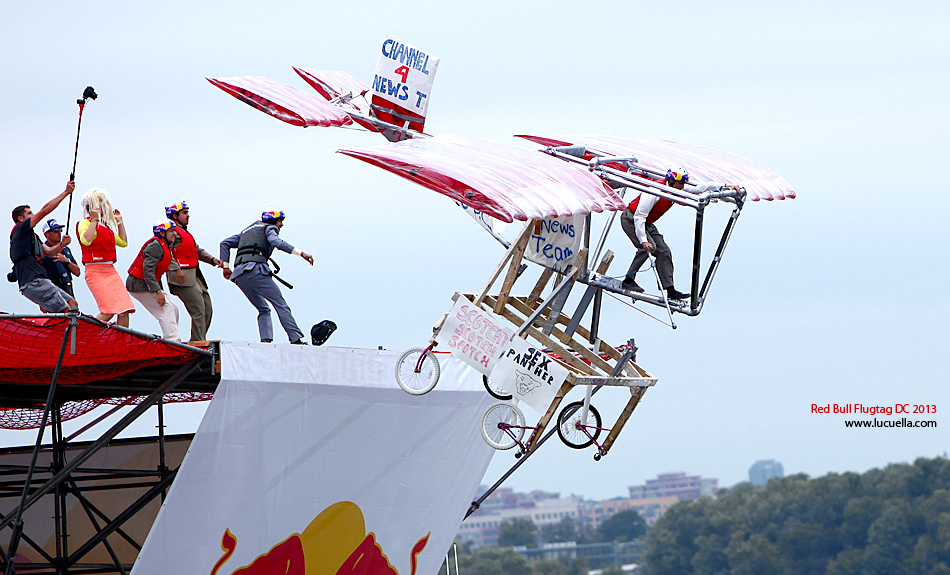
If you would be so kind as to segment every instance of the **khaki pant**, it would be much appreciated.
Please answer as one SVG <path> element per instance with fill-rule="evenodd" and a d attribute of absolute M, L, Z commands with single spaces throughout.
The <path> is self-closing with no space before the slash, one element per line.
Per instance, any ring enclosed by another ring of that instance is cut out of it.
<path fill-rule="evenodd" d="M 161 327 L 164 339 L 171 341 L 180 341 L 178 325 L 179 314 L 178 309 L 172 301 L 170 296 L 166 296 L 164 305 L 158 305 L 158 293 L 144 292 L 130 292 L 130 295 L 141 303 L 146 309 L 152 315 L 158 320 Z"/>
<path fill-rule="evenodd" d="M 655 259 L 656 267 L 663 289 L 668 289 L 674 285 L 674 269 L 671 250 L 654 224 L 645 224 L 645 230 L 648 240 L 654 247 L 653 255 Z M 641 267 L 648 259 L 650 255 L 647 251 L 642 249 L 642 245 L 636 235 L 633 213 L 627 208 L 621 216 L 621 225 L 623 230 L 638 250 L 626 274 L 626 279 L 634 281 L 637 273 Z"/>
<path fill-rule="evenodd" d="M 211 323 L 213 308 L 207 285 L 202 275 L 198 274 L 194 286 L 182 286 L 169 283 L 169 290 L 182 301 L 191 319 L 191 341 L 206 341 L 207 333 Z"/>

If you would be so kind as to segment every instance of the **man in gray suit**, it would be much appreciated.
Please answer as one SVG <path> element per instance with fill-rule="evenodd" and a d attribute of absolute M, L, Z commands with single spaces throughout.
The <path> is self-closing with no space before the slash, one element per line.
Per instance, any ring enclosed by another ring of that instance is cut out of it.
<path fill-rule="evenodd" d="M 283 226 L 284 212 L 274 207 L 262 212 L 261 219 L 251 224 L 241 232 L 224 239 L 220 244 L 220 259 L 223 263 L 225 279 L 230 279 L 238 286 L 258 311 L 258 324 L 261 341 L 267 343 L 273 342 L 273 328 L 268 301 L 276 309 L 279 320 L 291 343 L 305 345 L 304 334 L 298 327 L 287 304 L 274 280 L 274 273 L 266 263 L 275 249 L 300 256 L 313 266 L 314 257 L 280 239 L 278 233 Z M 230 264 L 230 250 L 236 248 L 237 252 L 233 268 Z"/>

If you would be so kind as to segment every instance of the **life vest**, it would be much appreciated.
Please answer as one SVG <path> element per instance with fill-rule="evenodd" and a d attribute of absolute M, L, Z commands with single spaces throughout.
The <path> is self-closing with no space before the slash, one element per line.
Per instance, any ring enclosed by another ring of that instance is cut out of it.
<path fill-rule="evenodd" d="M 173 249 L 173 253 L 181 268 L 186 269 L 197 267 L 199 262 L 198 255 L 198 248 L 194 238 L 184 227 L 178 226 L 175 229 L 181 239 L 181 243 L 177 247 Z"/>
<path fill-rule="evenodd" d="M 143 245 L 128 271 L 130 275 L 144 281 L 144 251 L 150 242 L 154 241 L 158 241 L 162 247 L 163 251 L 163 255 L 160 261 L 156 265 L 155 274 L 155 278 L 161 285 L 161 277 L 168 269 L 172 259 L 172 255 L 171 251 L 166 243 L 157 237 L 153 237 L 148 240 Z"/>
<path fill-rule="evenodd" d="M 114 263 L 117 259 L 115 239 L 115 234 L 109 226 L 100 224 L 91 220 L 91 218 L 86 218 L 90 223 L 91 226 L 96 226 L 96 236 L 88 247 L 80 240 L 82 256 L 81 260 L 83 264 L 96 263 Z M 79 238 L 79 222 L 77 222 L 76 228 L 77 234 Z"/>
<path fill-rule="evenodd" d="M 651 224 L 656 221 L 672 207 L 673 202 L 664 198 L 657 198 L 657 201 L 648 214 L 646 219 L 646 223 Z M 642 194 L 640 194 L 629 204 L 628 209 L 635 214 Z"/>
<path fill-rule="evenodd" d="M 268 227 L 277 227 L 259 220 L 243 230 L 240 235 L 237 250 L 237 255 L 234 264 L 236 266 L 241 264 L 250 262 L 259 263 L 265 263 L 272 254 L 274 249 L 267 240 L 266 233 Z"/>

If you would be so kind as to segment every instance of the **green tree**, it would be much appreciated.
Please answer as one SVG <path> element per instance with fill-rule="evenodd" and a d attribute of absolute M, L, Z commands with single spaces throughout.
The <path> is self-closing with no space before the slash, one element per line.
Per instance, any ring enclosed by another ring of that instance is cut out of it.
<path fill-rule="evenodd" d="M 546 543 L 555 543 L 577 541 L 580 539 L 577 523 L 572 517 L 563 517 L 560 522 L 541 526 L 540 531 L 540 540 Z"/>
<path fill-rule="evenodd" d="M 531 520 L 526 518 L 514 518 L 502 521 L 499 526 L 498 546 L 503 547 L 516 546 L 537 547 L 537 528 Z"/>
<path fill-rule="evenodd" d="M 496 547 L 481 547 L 465 558 L 465 562 L 460 555 L 459 575 L 535 575 L 525 558 L 510 549 L 500 549 Z"/>
<path fill-rule="evenodd" d="M 570 569 L 564 562 L 558 560 L 550 559 L 548 560 L 542 560 L 531 563 L 534 575 L 572 575 L 572 571 Z"/>
<path fill-rule="evenodd" d="M 780 556 L 775 545 L 761 534 L 752 534 L 747 537 L 743 533 L 735 532 L 732 536 L 729 544 L 724 551 L 733 575 L 781 575 L 788 572 L 786 567 L 775 559 Z"/>
<path fill-rule="evenodd" d="M 808 575 L 899 575 L 908 574 L 944 575 L 950 568 L 950 462 L 945 458 L 919 459 L 912 465 L 892 465 L 860 474 L 830 474 L 813 480 L 802 474 L 772 480 L 764 487 L 744 485 L 719 492 L 718 498 L 679 503 L 671 507 L 646 535 L 643 572 L 647 575 L 754 575 L 758 573 Z"/>
<path fill-rule="evenodd" d="M 612 542 L 625 542 L 640 538 L 647 533 L 647 525 L 639 513 L 633 510 L 624 510 L 613 515 L 600 524 L 597 530 L 598 534 L 602 540 Z"/>

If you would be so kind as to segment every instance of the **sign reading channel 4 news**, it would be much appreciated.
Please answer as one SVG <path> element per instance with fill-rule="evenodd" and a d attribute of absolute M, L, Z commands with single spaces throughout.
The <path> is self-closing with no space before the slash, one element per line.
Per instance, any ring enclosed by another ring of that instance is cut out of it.
<path fill-rule="evenodd" d="M 429 98 L 438 64 L 440 59 L 398 39 L 387 35 L 382 44 L 372 87 L 373 94 L 421 116 L 425 117 Z"/>
<path fill-rule="evenodd" d="M 585 214 L 540 220 L 531 237 L 524 256 L 531 261 L 548 267 L 560 273 L 566 273 L 573 264 L 580 249 L 586 218 Z"/>
<path fill-rule="evenodd" d="M 538 346 L 516 336 L 501 354 L 490 377 L 493 385 L 530 406 L 539 413 L 545 413 L 561 386 L 568 376 L 569 371 L 558 363 Z"/>
<path fill-rule="evenodd" d="M 499 316 L 481 309 L 466 298 L 460 296 L 446 318 L 436 338 L 440 350 L 447 349 L 454 355 L 484 375 L 488 375 L 494 367 L 500 352 L 508 343 L 514 332 L 505 319 Z"/>

